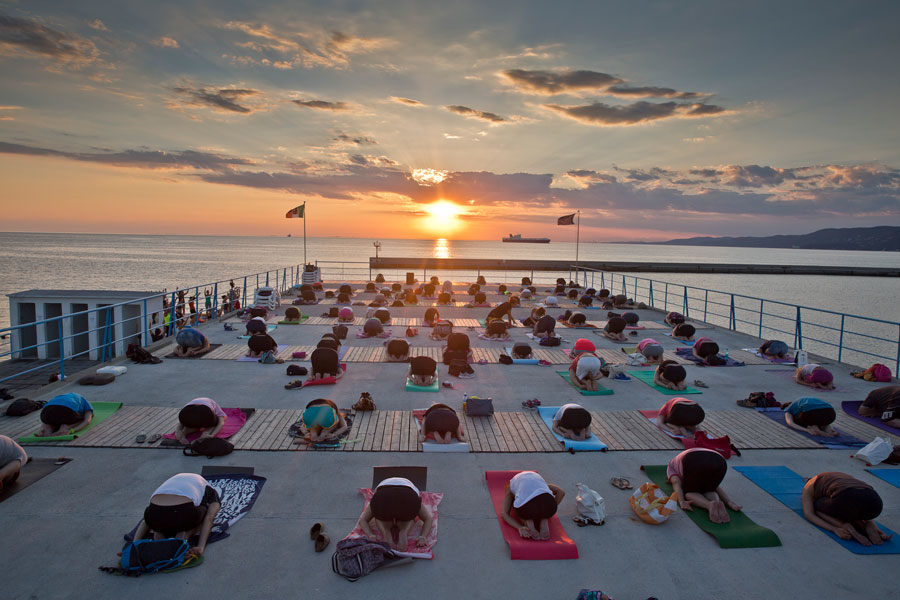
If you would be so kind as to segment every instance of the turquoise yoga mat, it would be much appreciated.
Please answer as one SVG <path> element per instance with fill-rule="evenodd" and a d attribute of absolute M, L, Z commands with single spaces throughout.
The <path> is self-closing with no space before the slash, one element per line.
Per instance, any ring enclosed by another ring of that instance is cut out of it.
<path fill-rule="evenodd" d="M 627 371 L 628 375 L 632 376 L 646 384 L 662 394 L 672 396 L 678 396 L 688 394 L 702 394 L 702 391 L 688 386 L 684 391 L 672 390 L 656 384 L 654 380 L 655 371 Z"/>
<path fill-rule="evenodd" d="M 273 324 L 269 323 L 268 325 L 267 323 L 267 332 L 270 332 L 276 329 L 277 329 L 277 324 Z M 241 335 L 237 337 L 239 338 L 237 339 L 248 339 L 251 337 L 248 335 Z"/>
<path fill-rule="evenodd" d="M 430 386 L 420 386 L 413 384 L 407 377 L 405 388 L 406 391 L 413 392 L 439 392 L 439 382 L 437 376 L 434 381 Z"/>
<path fill-rule="evenodd" d="M 801 496 L 806 480 L 801 476 L 785 466 L 736 466 L 736 470 L 802 517 L 803 513 L 801 501 Z M 895 537 L 878 546 L 864 546 L 854 540 L 843 540 L 830 531 L 818 528 L 835 541 L 850 551 L 856 554 L 900 554 L 900 540 L 894 532 L 878 523 L 878 527 L 886 533 Z"/>
<path fill-rule="evenodd" d="M 531 365 L 535 365 L 539 364 L 539 359 L 534 358 L 528 359 L 521 359 L 513 358 L 513 364 Z M 511 357 L 513 356 L 512 348 L 508 347 L 504 349 L 507 355 Z"/>
<path fill-rule="evenodd" d="M 571 380 L 570 375 L 568 371 L 557 371 L 557 374 L 567 382 L 582 395 L 590 396 L 601 395 L 612 395 L 615 391 L 603 387 L 598 384 L 598 391 L 589 391 L 581 389 L 574 385 Z"/>
<path fill-rule="evenodd" d="M 607 445 L 602 442 L 593 434 L 584 441 L 577 441 L 568 439 L 553 431 L 552 427 L 553 417 L 560 407 L 538 407 L 539 416 L 555 438 L 563 444 L 566 450 L 583 451 L 604 451 L 608 450 Z"/>
<path fill-rule="evenodd" d="M 33 443 L 50 442 L 71 441 L 78 437 L 83 435 L 112 415 L 122 406 L 122 402 L 92 402 L 93 416 L 89 425 L 85 428 L 73 434 L 50 437 L 39 437 L 34 435 L 21 437 L 18 440 L 19 443 Z"/>

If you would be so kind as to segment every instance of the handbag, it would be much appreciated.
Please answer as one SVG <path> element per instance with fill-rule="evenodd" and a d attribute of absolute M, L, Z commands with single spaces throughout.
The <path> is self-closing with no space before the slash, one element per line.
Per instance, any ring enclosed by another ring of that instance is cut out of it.
<path fill-rule="evenodd" d="M 878 464 L 890 457 L 894 449 L 892 445 L 888 439 L 880 437 L 876 437 L 873 441 L 856 452 L 855 457 L 865 462 L 869 465 L 873 465 Z"/>
<path fill-rule="evenodd" d="M 713 450 L 721 454 L 724 458 L 728 459 L 733 454 L 740 456 L 740 452 L 731 443 L 728 435 L 717 438 L 709 437 L 705 431 L 695 431 L 693 440 L 685 440 L 685 448 L 692 447 L 703 448 Z"/>
<path fill-rule="evenodd" d="M 482 398 L 474 396 L 469 396 L 464 403 L 464 411 L 467 416 L 491 416 L 494 412 L 492 398 Z"/>
<path fill-rule="evenodd" d="M 230 454 L 234 449 L 234 445 L 225 439 L 219 438 L 208 437 L 196 440 L 188 447 L 183 450 L 183 454 L 187 456 L 206 456 L 209 458 Z"/>

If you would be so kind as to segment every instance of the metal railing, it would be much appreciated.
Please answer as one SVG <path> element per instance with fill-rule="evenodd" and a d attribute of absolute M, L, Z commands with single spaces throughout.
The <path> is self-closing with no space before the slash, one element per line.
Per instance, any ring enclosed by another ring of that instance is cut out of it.
<path fill-rule="evenodd" d="M 0 383 L 58 364 L 59 379 L 65 379 L 66 362 L 93 355 L 103 363 L 117 356 L 117 345 L 120 349 L 133 341 L 145 346 L 154 341 L 174 334 L 176 325 L 195 324 L 226 317 L 233 311 L 254 301 L 257 291 L 261 288 L 275 288 L 282 294 L 302 280 L 303 264 L 286 267 L 207 283 L 193 285 L 85 310 L 18 324 L 0 329 L 0 362 L 14 359 L 22 363 L 23 368 L 0 378 Z M 125 306 L 137 306 L 141 309 L 136 316 L 124 317 Z M 76 327 L 76 319 L 90 323 L 93 316 L 94 327 Z M 27 334 L 37 340 L 33 343 L 21 343 Z M 77 345 L 88 348 L 76 351 L 66 349 Z M 38 366 L 29 366 L 31 359 L 39 359 Z M 209 291 L 209 307 L 205 304 Z M 162 304 L 158 310 L 152 306 Z M 98 290 L 98 298 L 104 293 Z"/>
<path fill-rule="evenodd" d="M 585 287 L 610 289 L 611 294 L 624 294 L 633 300 L 664 311 L 676 311 L 692 318 L 764 339 L 778 338 L 792 343 L 794 348 L 803 349 L 837 361 L 864 366 L 878 361 L 894 365 L 894 374 L 900 372 L 900 323 L 892 321 L 797 305 L 785 302 L 690 286 L 629 275 L 572 266 L 572 278 Z"/>

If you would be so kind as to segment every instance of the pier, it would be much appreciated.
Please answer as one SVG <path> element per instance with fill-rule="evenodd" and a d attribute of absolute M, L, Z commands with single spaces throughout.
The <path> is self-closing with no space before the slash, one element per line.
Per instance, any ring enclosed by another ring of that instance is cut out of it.
<path fill-rule="evenodd" d="M 900 268 L 833 266 L 735 264 L 723 263 L 588 261 L 580 261 L 577 266 L 601 271 L 664 273 L 707 273 L 763 275 L 814 275 L 847 276 L 900 277 Z M 453 258 L 444 259 L 425 257 L 370 257 L 369 264 L 371 269 L 466 270 L 567 271 L 572 267 L 574 261 L 556 260 L 490 259 Z"/>

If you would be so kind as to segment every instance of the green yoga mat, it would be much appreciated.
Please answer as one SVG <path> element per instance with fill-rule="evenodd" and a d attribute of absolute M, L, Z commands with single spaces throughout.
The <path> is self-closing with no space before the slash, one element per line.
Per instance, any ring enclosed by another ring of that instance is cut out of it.
<path fill-rule="evenodd" d="M 569 372 L 567 371 L 557 371 L 557 374 L 567 382 L 582 395 L 590 396 L 599 395 L 612 395 L 615 391 L 603 387 L 598 384 L 598 391 L 589 391 L 579 388 L 572 383 Z"/>
<path fill-rule="evenodd" d="M 733 511 L 727 508 L 731 521 L 726 524 L 715 524 L 710 521 L 708 512 L 694 506 L 692 511 L 684 511 L 702 530 L 715 537 L 721 548 L 750 548 L 782 546 L 780 540 L 774 532 L 755 523 L 741 511 Z M 641 467 L 651 481 L 657 484 L 664 493 L 671 494 L 673 490 L 672 486 L 666 482 L 667 465 L 645 465 Z"/>
<path fill-rule="evenodd" d="M 71 441 L 87 432 L 113 414 L 122 406 L 122 402 L 92 402 L 93 412 L 93 417 L 90 424 L 85 428 L 74 434 L 50 437 L 40 437 L 33 435 L 18 438 L 19 443 L 31 443 L 50 442 Z"/>
<path fill-rule="evenodd" d="M 439 392 L 439 382 L 436 376 L 434 381 L 431 385 L 427 386 L 422 386 L 414 385 L 407 377 L 405 388 L 406 391 L 415 392 Z"/>
<path fill-rule="evenodd" d="M 298 325 L 302 323 L 304 321 L 310 318 L 310 315 L 301 315 L 300 321 L 299 322 L 293 321 L 278 321 L 277 324 L 282 325 Z"/>
<path fill-rule="evenodd" d="M 656 384 L 654 380 L 655 371 L 628 371 L 627 375 L 632 376 L 648 385 L 664 395 L 676 396 L 688 394 L 702 394 L 702 391 L 689 386 L 684 390 L 672 390 Z"/>

